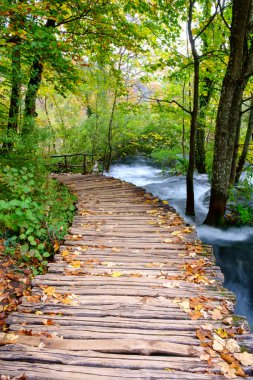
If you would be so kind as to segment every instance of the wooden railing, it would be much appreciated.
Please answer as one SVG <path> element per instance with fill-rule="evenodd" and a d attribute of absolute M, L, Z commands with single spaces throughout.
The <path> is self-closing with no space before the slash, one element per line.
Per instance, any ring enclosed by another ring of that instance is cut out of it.
<path fill-rule="evenodd" d="M 65 172 L 67 172 L 72 168 L 82 168 L 82 172 L 83 174 L 87 174 L 90 172 L 89 168 L 88 159 L 90 156 L 91 160 L 91 164 L 93 164 L 94 158 L 95 157 L 91 154 L 83 153 L 76 153 L 72 154 L 62 154 L 50 155 L 50 158 L 63 158 L 63 162 L 59 162 L 55 164 L 60 168 L 64 169 Z M 81 164 L 73 164 L 69 163 L 69 158 L 74 157 L 78 157 L 79 155 L 82 159 L 81 160 Z"/>

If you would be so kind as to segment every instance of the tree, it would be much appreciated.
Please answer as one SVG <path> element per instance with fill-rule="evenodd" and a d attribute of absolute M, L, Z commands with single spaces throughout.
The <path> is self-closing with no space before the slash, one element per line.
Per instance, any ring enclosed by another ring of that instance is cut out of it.
<path fill-rule="evenodd" d="M 210 201 L 209 210 L 205 223 L 211 225 L 224 225 L 224 216 L 228 197 L 229 183 L 237 128 L 240 116 L 241 107 L 243 92 L 249 78 L 253 73 L 253 49 L 252 28 L 253 2 L 250 0 L 234 0 L 232 3 L 232 17 L 230 41 L 230 50 L 229 59 L 225 76 L 223 81 L 216 122 L 215 141 Z"/>
<path fill-rule="evenodd" d="M 249 113 L 249 117 L 247 129 L 241 154 L 239 159 L 238 162 L 236 170 L 235 183 L 238 183 L 245 164 L 246 160 L 253 134 L 253 100 L 252 98 Z"/>

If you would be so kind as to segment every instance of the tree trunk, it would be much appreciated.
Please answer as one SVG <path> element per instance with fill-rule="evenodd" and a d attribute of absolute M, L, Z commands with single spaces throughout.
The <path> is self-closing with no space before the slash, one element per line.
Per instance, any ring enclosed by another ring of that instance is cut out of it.
<path fill-rule="evenodd" d="M 189 38 L 192 54 L 194 61 L 194 73 L 193 96 L 193 108 L 191 113 L 190 134 L 190 141 L 189 160 L 187 173 L 186 178 L 186 188 L 187 192 L 186 205 L 186 215 L 195 216 L 194 193 L 194 185 L 193 181 L 195 165 L 195 139 L 197 123 L 199 103 L 199 65 L 200 67 L 199 57 L 196 50 L 195 41 L 192 34 L 192 19 L 193 13 L 194 1 L 190 1 L 189 9 L 188 22 L 188 32 Z"/>
<path fill-rule="evenodd" d="M 210 202 L 208 214 L 204 223 L 210 225 L 218 226 L 224 224 L 224 217 L 228 195 L 229 183 L 235 142 L 236 132 L 240 116 L 243 91 L 247 82 L 245 75 L 246 66 L 245 64 L 248 57 L 247 40 L 247 31 L 251 5 L 251 0 L 234 0 L 233 2 L 229 60 L 225 76 L 223 82 L 216 123 L 215 141 L 214 152 Z"/>
<path fill-rule="evenodd" d="M 230 186 L 234 186 L 235 180 L 237 163 L 239 147 L 240 134 L 241 126 L 241 112 L 240 115 L 237 126 L 236 131 L 234 148 L 233 153 L 231 169 L 230 178 L 229 182 Z"/>
<path fill-rule="evenodd" d="M 106 159 L 105 168 L 106 172 L 109 172 L 110 167 L 112 158 L 112 130 L 114 115 L 116 106 L 117 98 L 117 89 L 115 92 L 111 113 L 108 128 L 108 135 L 107 139 L 108 147 L 108 151 Z"/>
<path fill-rule="evenodd" d="M 12 76 L 11 91 L 9 111 L 8 117 L 7 132 L 7 141 L 3 145 L 3 149 L 10 152 L 13 148 L 14 143 L 13 138 L 15 133 L 16 135 L 18 131 L 19 113 L 20 106 L 21 100 L 21 63 L 20 59 L 21 57 L 20 46 L 18 42 L 12 48 Z"/>
<path fill-rule="evenodd" d="M 182 148 L 182 155 L 185 160 L 185 116 L 183 113 L 182 128 L 182 138 L 181 142 Z M 185 99 L 185 90 L 186 84 L 184 80 L 184 82 L 182 92 L 183 105 L 184 107 Z"/>
<path fill-rule="evenodd" d="M 34 126 L 35 119 L 37 115 L 36 110 L 36 103 L 37 95 L 42 79 L 43 68 L 42 57 L 36 55 L 31 66 L 30 76 L 25 99 L 24 122 L 23 121 L 22 136 L 26 136 L 32 133 Z M 55 20 L 48 19 L 45 25 L 46 28 L 52 27 L 53 29 L 55 26 Z"/>
<path fill-rule="evenodd" d="M 213 81 L 207 78 L 208 77 L 204 78 L 206 94 L 201 94 L 199 98 L 199 120 L 196 131 L 196 166 L 198 173 L 203 174 L 207 173 L 206 172 L 206 166 L 205 162 L 206 160 L 205 137 L 206 133 L 205 132 L 206 128 L 205 123 L 205 112 L 208 105 L 209 104 L 212 92 Z"/>
<path fill-rule="evenodd" d="M 243 170 L 244 165 L 246 161 L 247 156 L 251 140 L 252 140 L 253 128 L 253 101 L 252 99 L 250 112 L 247 130 L 245 138 L 241 155 L 239 159 L 237 168 L 236 170 L 235 183 L 238 183 L 240 179 L 241 174 Z"/>
<path fill-rule="evenodd" d="M 43 65 L 39 58 L 35 58 L 32 65 L 31 70 L 30 78 L 25 99 L 24 122 L 23 121 L 22 136 L 26 136 L 33 132 L 34 125 L 34 120 L 37 116 L 36 109 L 36 103 L 37 95 L 42 79 Z"/>
<path fill-rule="evenodd" d="M 195 145 L 196 153 L 196 168 L 199 174 L 206 174 L 206 153 L 205 144 L 206 146 L 205 138 L 206 132 L 205 119 L 205 115 L 206 109 L 210 101 L 211 96 L 213 89 L 213 81 L 209 77 L 205 76 L 203 79 L 205 93 L 201 93 L 199 99 L 199 118 L 196 133 L 196 147 Z M 212 0 L 205 0 L 204 5 L 203 11 L 203 15 L 206 20 L 210 19 L 212 10 Z M 205 32 L 201 34 L 202 45 L 203 43 L 202 54 L 207 53 L 209 44 L 208 38 Z"/>
<path fill-rule="evenodd" d="M 194 193 L 194 181 L 193 176 L 194 178 L 195 160 L 195 137 L 197 124 L 198 110 L 198 104 L 199 82 L 199 62 L 197 59 L 194 63 L 194 80 L 193 103 L 193 109 L 191 114 L 190 135 L 190 140 L 189 161 L 188 168 L 186 178 L 187 195 L 186 204 L 186 215 L 195 216 Z"/>

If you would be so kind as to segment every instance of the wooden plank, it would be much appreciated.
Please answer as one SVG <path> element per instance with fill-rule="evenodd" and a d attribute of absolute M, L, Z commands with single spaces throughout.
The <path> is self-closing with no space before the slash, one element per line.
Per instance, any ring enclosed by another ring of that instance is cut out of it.
<path fill-rule="evenodd" d="M 159 340 L 141 339 L 136 340 L 134 339 L 90 339 L 86 340 L 76 339 L 60 339 L 55 337 L 50 339 L 43 336 L 37 337 L 33 336 L 17 335 L 16 343 L 23 344 L 27 346 L 33 346 L 38 347 L 43 343 L 44 347 L 49 348 L 77 351 L 84 350 L 89 350 L 101 352 L 116 353 L 132 353 L 146 355 L 150 355 L 156 353 L 181 356 L 186 357 L 197 357 L 205 351 L 200 347 L 192 347 L 191 345 L 165 342 Z M 8 341 L 8 334 L 0 333 L 0 344 L 3 344 Z"/>

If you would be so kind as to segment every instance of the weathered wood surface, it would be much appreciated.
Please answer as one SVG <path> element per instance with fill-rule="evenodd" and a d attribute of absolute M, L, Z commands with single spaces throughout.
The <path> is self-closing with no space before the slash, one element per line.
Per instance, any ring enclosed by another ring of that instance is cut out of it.
<path fill-rule="evenodd" d="M 33 281 L 32 295 L 25 297 L 18 311 L 9 315 L 10 333 L 0 335 L 0 375 L 19 376 L 25 373 L 27 379 L 39 380 L 142 379 L 170 379 L 201 380 L 224 379 L 220 362 L 226 363 L 220 356 L 219 350 L 213 350 L 213 339 L 217 330 L 231 331 L 227 338 L 233 337 L 238 343 L 245 345 L 251 337 L 243 321 L 237 319 L 237 328 L 232 320 L 234 296 L 222 288 L 222 275 L 213 262 L 210 247 L 200 245 L 193 229 L 185 226 L 183 221 L 170 207 L 139 188 L 115 179 L 100 176 L 62 175 L 57 178 L 65 183 L 78 195 L 77 214 L 66 238 L 49 269 L 48 274 L 36 277 Z M 250 375 L 251 369 L 246 367 L 246 372 Z"/>

